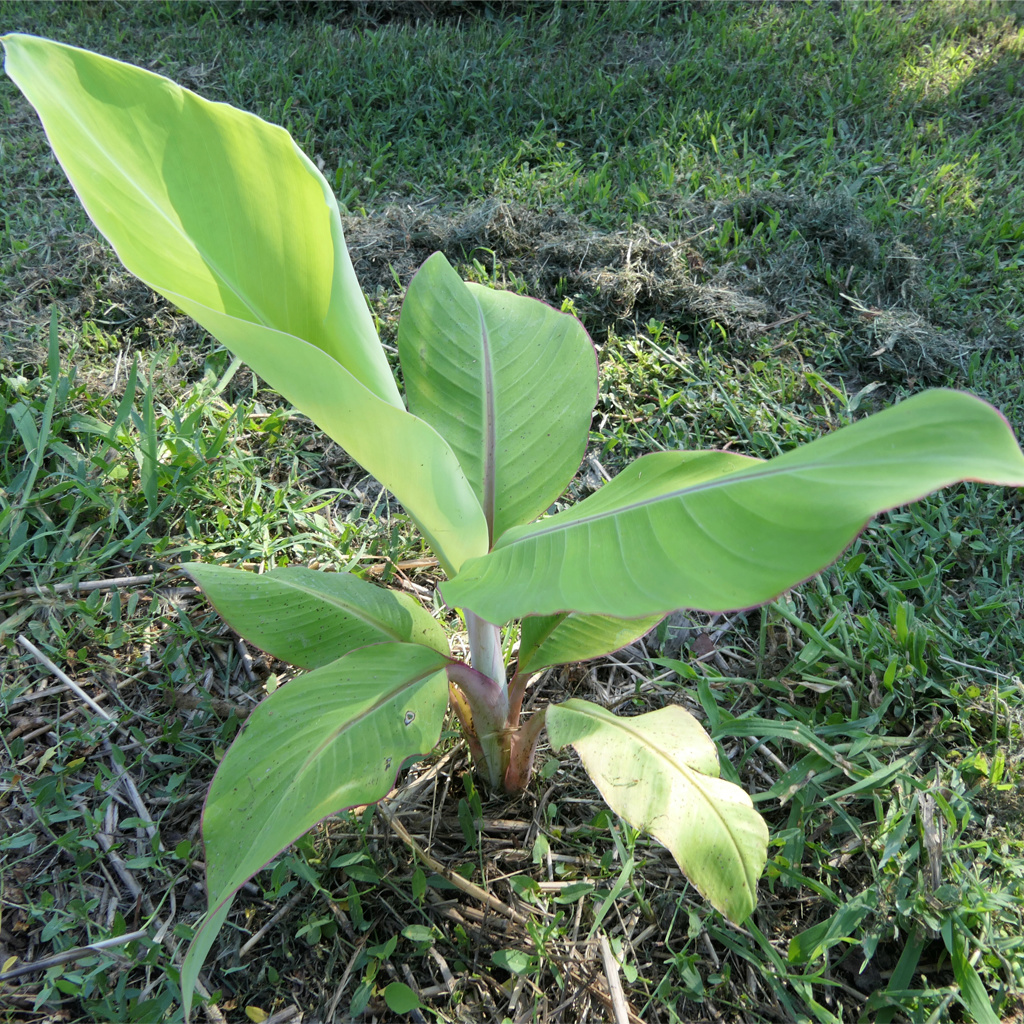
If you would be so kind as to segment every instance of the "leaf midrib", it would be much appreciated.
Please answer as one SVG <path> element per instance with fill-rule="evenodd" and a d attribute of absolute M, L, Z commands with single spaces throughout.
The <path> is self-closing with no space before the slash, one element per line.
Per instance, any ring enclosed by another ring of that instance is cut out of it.
<path fill-rule="evenodd" d="M 481 503 L 488 529 L 488 547 L 494 546 L 496 487 L 496 451 L 497 445 L 496 430 L 495 393 L 493 362 L 490 340 L 483 309 L 478 299 L 473 296 L 479 319 L 481 342 L 482 375 L 484 391 L 484 418 L 482 435 L 483 449 L 482 499 Z"/>
<path fill-rule="evenodd" d="M 330 595 L 304 584 L 286 579 L 278 579 L 277 582 L 312 597 L 319 598 L 336 608 L 347 613 L 367 625 L 375 628 L 380 632 L 400 643 L 410 642 L 408 638 L 375 620 L 369 617 L 368 613 L 362 613 L 343 603 L 342 599 Z M 410 617 L 416 626 L 412 612 L 409 612 Z"/>
<path fill-rule="evenodd" d="M 343 733 L 369 717 L 399 693 L 416 685 L 433 675 L 443 670 L 444 656 L 438 655 L 442 664 L 405 679 L 391 690 L 382 695 L 371 705 L 354 717 L 337 726 L 319 746 L 311 752 L 296 773 L 295 777 L 285 791 L 285 796 L 297 785 L 299 780 L 324 750 Z"/>
<path fill-rule="evenodd" d="M 508 534 L 503 535 L 496 546 L 496 550 L 503 550 L 539 537 L 560 533 L 651 506 L 660 502 L 683 498 L 701 492 L 737 483 L 769 478 L 785 474 L 831 468 L 853 469 L 865 465 L 878 466 L 887 460 L 875 458 L 858 462 L 848 462 L 838 466 L 833 462 L 819 459 L 796 466 L 773 466 L 774 459 L 757 469 L 743 469 L 708 480 L 617 507 L 586 515 L 565 523 L 552 522 L 558 517 L 525 528 L 528 532 L 506 540 Z M 922 458 L 917 462 L 942 462 L 946 459 L 940 452 L 930 457 Z M 954 480 L 970 480 L 974 478 L 955 476 Z M 937 484 L 934 490 L 945 485 Z"/>

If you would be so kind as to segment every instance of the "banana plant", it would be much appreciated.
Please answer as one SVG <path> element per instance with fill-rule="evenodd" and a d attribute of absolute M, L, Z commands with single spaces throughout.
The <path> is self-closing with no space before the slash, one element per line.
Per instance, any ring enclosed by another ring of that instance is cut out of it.
<path fill-rule="evenodd" d="M 764 604 L 833 562 L 875 514 L 964 479 L 1024 487 L 1024 457 L 1002 415 L 976 397 L 948 390 L 929 391 L 768 461 L 722 451 L 666 451 L 643 456 L 583 501 L 550 515 L 583 458 L 597 393 L 598 363 L 593 345 L 578 320 L 539 301 L 463 281 L 440 253 L 429 258 L 411 281 L 401 310 L 397 344 L 405 395 L 398 388 L 354 273 L 332 189 L 284 130 L 228 105 L 207 101 L 163 77 L 86 51 L 18 33 L 3 37 L 7 72 L 37 111 L 55 153 L 88 213 L 128 269 L 201 324 L 397 496 L 445 572 L 440 594 L 466 625 L 469 658 L 454 656 L 443 626 L 416 601 L 354 576 L 285 566 L 260 575 L 196 561 L 183 566 L 234 630 L 274 656 L 306 670 L 262 701 L 223 758 L 206 799 L 203 821 L 209 904 L 183 963 L 180 985 L 187 1018 L 200 968 L 240 886 L 294 841 L 331 813 L 384 798 L 406 760 L 435 748 L 449 707 L 459 723 L 478 770 L 493 790 L 515 793 L 527 786 L 542 729 L 556 751 L 571 745 L 611 809 L 668 847 L 688 880 L 728 919 L 741 923 L 752 911 L 767 849 L 767 827 L 743 789 L 720 778 L 716 746 L 693 716 L 677 705 L 626 718 L 584 699 L 571 699 L 522 716 L 524 692 L 542 669 L 596 657 L 630 644 L 675 609 L 730 610 Z M 506 665 L 501 629 L 518 629 L 518 654 Z"/>

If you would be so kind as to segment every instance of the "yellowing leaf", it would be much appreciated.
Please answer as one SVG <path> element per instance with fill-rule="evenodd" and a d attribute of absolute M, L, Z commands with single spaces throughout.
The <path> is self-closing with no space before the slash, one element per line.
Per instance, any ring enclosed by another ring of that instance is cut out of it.
<path fill-rule="evenodd" d="M 572 744 L 609 807 L 634 826 L 654 836 L 670 850 L 683 872 L 709 902 L 736 924 L 746 919 L 756 904 L 756 885 L 766 862 L 768 833 L 766 824 L 754 808 L 748 795 L 739 787 L 720 779 L 716 746 L 694 717 L 681 707 L 672 706 L 630 718 L 619 717 L 595 704 L 575 698 L 547 708 L 547 728 L 553 750 Z"/>

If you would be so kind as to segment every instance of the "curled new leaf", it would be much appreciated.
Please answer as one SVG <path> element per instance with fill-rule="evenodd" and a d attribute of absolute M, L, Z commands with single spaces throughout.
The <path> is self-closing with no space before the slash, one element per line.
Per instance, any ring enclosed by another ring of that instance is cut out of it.
<path fill-rule="evenodd" d="M 493 539 L 510 527 L 533 520 L 559 498 L 582 460 L 597 394 L 597 362 L 593 345 L 579 321 L 535 299 L 464 282 L 439 252 L 427 259 L 412 281 L 403 304 L 397 337 L 409 409 L 434 427 L 453 448 L 483 508 Z"/>

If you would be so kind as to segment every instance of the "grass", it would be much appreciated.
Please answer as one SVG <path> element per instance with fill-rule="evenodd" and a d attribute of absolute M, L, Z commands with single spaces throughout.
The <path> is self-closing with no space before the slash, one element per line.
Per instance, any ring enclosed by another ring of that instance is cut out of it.
<path fill-rule="evenodd" d="M 603 381 L 590 452 L 611 473 L 645 450 L 716 446 L 768 457 L 926 385 L 952 384 L 986 396 L 1024 434 L 1020 342 L 1024 313 L 1021 145 L 1022 4 L 483 4 L 412 23 L 371 4 L 327 11 L 265 3 L 0 3 L 0 27 L 43 34 L 147 66 L 286 126 L 336 185 L 356 266 L 387 343 L 393 341 L 402 289 L 432 249 L 444 249 L 467 276 L 538 295 L 577 312 L 598 344 Z M 612 1020 L 599 936 L 608 938 L 632 1013 L 644 1021 L 1016 1020 L 1024 987 L 1024 807 L 1021 803 L 1022 508 L 1019 494 L 967 484 L 879 518 L 831 570 L 764 609 L 723 619 L 673 619 L 632 651 L 546 680 L 545 696 L 580 694 L 641 711 L 673 700 L 698 713 L 719 744 L 725 773 L 751 791 L 773 835 L 757 913 L 742 930 L 728 925 L 689 889 L 664 851 L 608 814 L 576 764 L 542 754 L 537 780 L 512 806 L 477 791 L 462 747 L 450 736 L 438 757 L 414 768 L 389 810 L 332 818 L 254 880 L 204 973 L 223 1019 L 394 1019 L 383 994 L 396 981 L 415 988 L 424 1020 Z M 2 1020 L 174 1021 L 178 996 L 175 951 L 205 907 L 198 812 L 213 769 L 247 709 L 287 671 L 240 644 L 173 569 L 184 557 L 350 569 L 429 595 L 434 583 L 410 523 L 350 461 L 196 327 L 126 274 L 89 225 L 28 107 L 8 80 L 0 84 L 0 389 L 3 743 L 0 759 L 0 968 L 148 928 L 145 937 L 2 983 Z M 28 640 L 116 720 L 90 709 L 27 652 Z M 490 890 L 512 918 L 453 888 L 447 868 Z M 400 827 L 434 859 L 418 866 Z M 116 783 L 127 773 L 142 805 L 132 806 Z"/>

